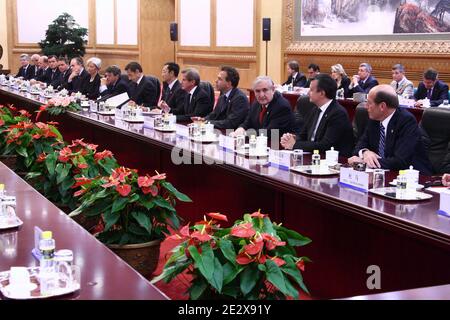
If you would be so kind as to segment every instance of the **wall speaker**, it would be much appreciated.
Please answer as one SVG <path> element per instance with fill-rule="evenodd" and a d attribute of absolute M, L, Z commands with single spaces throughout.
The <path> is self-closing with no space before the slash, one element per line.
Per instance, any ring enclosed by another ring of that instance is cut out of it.
<path fill-rule="evenodd" d="M 170 37 L 171 41 L 178 41 L 178 26 L 176 22 L 170 24 Z"/>
<path fill-rule="evenodd" d="M 269 18 L 263 18 L 262 25 L 263 42 L 264 41 L 270 41 L 271 39 L 271 19 Z"/>

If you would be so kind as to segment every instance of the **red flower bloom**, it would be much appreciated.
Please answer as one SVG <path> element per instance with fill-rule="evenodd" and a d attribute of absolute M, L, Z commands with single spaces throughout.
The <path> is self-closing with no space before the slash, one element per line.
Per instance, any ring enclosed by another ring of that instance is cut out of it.
<path fill-rule="evenodd" d="M 305 264 L 303 260 L 302 259 L 300 260 L 296 263 L 296 265 L 299 270 L 304 271 L 305 269 Z"/>
<path fill-rule="evenodd" d="M 226 221 L 226 222 L 228 221 L 227 216 L 219 213 L 208 213 L 207 215 L 212 218 L 219 221 Z"/>
<path fill-rule="evenodd" d="M 62 162 L 66 162 L 70 160 L 70 156 L 72 155 L 72 150 L 68 147 L 64 147 L 59 153 L 59 155 L 58 160 Z"/>
<path fill-rule="evenodd" d="M 253 227 L 252 223 L 244 223 L 233 227 L 230 233 L 232 235 L 241 238 L 250 238 L 255 235 L 256 232 L 255 231 L 253 228 Z"/>
<path fill-rule="evenodd" d="M 3 126 L 5 123 L 2 118 L 1 120 L 0 118 L 0 126 Z"/>
<path fill-rule="evenodd" d="M 79 163 L 77 167 L 81 169 L 87 169 L 88 168 L 88 164 L 84 163 Z"/>
<path fill-rule="evenodd" d="M 150 193 L 153 197 L 157 196 L 157 195 L 159 191 L 158 187 L 154 185 L 153 185 L 149 187 L 142 187 L 142 190 L 144 194 L 148 194 Z"/>
<path fill-rule="evenodd" d="M 90 183 L 93 180 L 85 177 L 78 177 L 80 178 L 75 178 L 76 183 L 72 186 L 72 188 L 76 188 Z"/>
<path fill-rule="evenodd" d="M 262 250 L 264 246 L 264 242 L 262 241 L 258 241 L 260 242 L 251 243 L 245 246 L 244 247 L 244 252 L 250 255 L 256 255 L 263 251 Z"/>
<path fill-rule="evenodd" d="M 45 161 L 47 156 L 46 155 L 45 153 L 41 153 L 38 157 L 36 161 L 39 163 L 41 163 Z"/>
<path fill-rule="evenodd" d="M 41 135 L 40 134 L 36 134 L 31 137 L 36 140 L 37 140 L 41 138 Z"/>
<path fill-rule="evenodd" d="M 86 193 L 87 191 L 87 189 L 81 189 L 73 194 L 75 195 L 73 196 L 78 197 Z"/>
<path fill-rule="evenodd" d="M 255 212 L 250 215 L 253 218 L 260 218 L 262 219 L 268 215 L 262 214 L 261 214 L 260 210 L 256 212 Z"/>
<path fill-rule="evenodd" d="M 31 114 L 25 110 L 20 110 L 19 112 L 21 116 L 24 116 L 28 118 L 32 115 Z"/>
<path fill-rule="evenodd" d="M 277 265 L 279 267 L 287 263 L 282 259 L 277 257 L 273 257 L 273 258 L 270 259 L 275 262 Z"/>
<path fill-rule="evenodd" d="M 161 174 L 157 173 L 157 175 L 150 177 L 154 180 L 164 180 L 166 179 L 166 175 L 165 173 Z"/>
<path fill-rule="evenodd" d="M 48 121 L 47 124 L 49 125 L 56 126 L 60 124 L 57 122 L 52 121 Z"/>
<path fill-rule="evenodd" d="M 236 262 L 241 265 L 245 265 L 249 264 L 255 260 L 255 259 L 251 257 L 247 254 L 243 252 L 244 253 L 239 254 L 236 258 Z"/>
<path fill-rule="evenodd" d="M 154 181 L 151 177 L 147 176 L 140 176 L 142 177 L 138 177 L 137 182 L 138 182 L 138 186 L 142 188 L 143 187 L 149 187 L 153 185 Z"/>
<path fill-rule="evenodd" d="M 108 150 L 104 150 L 104 151 L 96 153 L 95 152 L 94 158 L 96 162 L 97 160 L 97 162 L 105 158 L 109 157 L 113 157 L 113 156 L 112 152 Z"/>
<path fill-rule="evenodd" d="M 213 238 L 208 233 L 204 232 L 194 231 L 191 236 L 192 238 L 196 239 L 201 242 L 205 242 L 210 240 Z"/>
<path fill-rule="evenodd" d="M 121 185 L 116 186 L 116 191 L 123 197 L 124 197 L 128 196 L 131 191 L 131 185 L 125 184 Z"/>
<path fill-rule="evenodd" d="M 285 246 L 286 244 L 286 242 L 280 241 L 276 238 L 270 235 L 271 234 L 263 233 L 262 236 L 266 244 L 266 248 L 269 250 L 273 250 L 278 246 Z"/>

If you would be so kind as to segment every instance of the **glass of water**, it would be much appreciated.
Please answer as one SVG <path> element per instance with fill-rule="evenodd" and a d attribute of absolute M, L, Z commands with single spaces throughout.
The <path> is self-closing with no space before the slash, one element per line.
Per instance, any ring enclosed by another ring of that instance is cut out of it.
<path fill-rule="evenodd" d="M 449 107 L 449 100 L 443 100 L 443 103 L 442 103 L 444 107 Z"/>
<path fill-rule="evenodd" d="M 382 188 L 386 187 L 385 186 L 385 171 L 381 169 L 375 169 L 373 173 L 373 189 Z"/>
<path fill-rule="evenodd" d="M 299 149 L 295 149 L 291 154 L 291 163 L 292 167 L 296 167 L 304 165 L 303 164 L 303 150 Z"/>

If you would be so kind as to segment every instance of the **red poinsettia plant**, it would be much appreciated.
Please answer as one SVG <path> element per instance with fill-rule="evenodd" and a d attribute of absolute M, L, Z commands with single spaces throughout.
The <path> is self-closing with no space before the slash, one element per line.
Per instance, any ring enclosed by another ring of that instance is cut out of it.
<path fill-rule="evenodd" d="M 81 177 L 76 179 L 76 186 L 80 188 L 75 194 L 82 202 L 80 206 L 69 215 L 72 217 L 82 214 L 89 218 L 100 217 L 100 229 L 96 235 L 101 242 L 108 244 L 137 244 L 164 238 L 168 232 L 168 227 L 178 229 L 180 225 L 180 219 L 175 208 L 177 200 L 187 202 L 191 202 L 190 198 L 177 190 L 170 182 L 166 181 L 166 175 L 157 173 L 153 175 L 139 175 L 137 170 L 121 167 L 112 170 L 112 175 L 90 179 Z"/>
<path fill-rule="evenodd" d="M 17 111 L 15 107 L 11 105 L 6 106 L 4 105 L 0 105 L 0 154 L 3 154 L 6 143 L 6 136 L 9 131 L 7 131 L 11 125 L 15 125 L 21 122 L 28 121 L 31 115 L 25 110 L 21 110 Z"/>
<path fill-rule="evenodd" d="M 311 240 L 294 231 L 272 222 L 268 216 L 259 211 L 251 214 L 245 214 L 242 220 L 237 220 L 230 228 L 222 228 L 220 224 L 226 223 L 228 219 L 225 215 L 218 213 L 210 213 L 192 226 L 187 225 L 182 228 L 179 233 L 169 237 L 175 240 L 183 240 L 181 244 L 174 248 L 160 275 L 152 280 L 153 283 L 163 280 L 168 283 L 181 273 L 186 272 L 192 276 L 190 283 L 189 293 L 190 299 L 206 299 L 213 297 L 244 299 L 283 299 L 288 297 L 299 298 L 299 290 L 308 291 L 304 283 L 301 272 L 305 270 L 305 263 L 311 261 L 306 257 L 298 257 L 294 247 L 303 246 L 311 242 Z"/>
<path fill-rule="evenodd" d="M 119 166 L 111 151 L 105 150 L 101 152 L 97 152 L 97 145 L 84 142 L 82 139 L 72 141 L 72 145 L 67 145 L 61 144 L 59 148 L 55 149 L 48 153 L 44 152 L 40 153 L 37 158 L 32 170 L 27 176 L 28 179 L 33 181 L 35 188 L 43 193 L 46 197 L 59 205 L 66 206 L 71 210 L 75 209 L 80 203 L 75 193 L 79 185 L 78 179 L 94 178 L 111 174 L 112 170 Z"/>

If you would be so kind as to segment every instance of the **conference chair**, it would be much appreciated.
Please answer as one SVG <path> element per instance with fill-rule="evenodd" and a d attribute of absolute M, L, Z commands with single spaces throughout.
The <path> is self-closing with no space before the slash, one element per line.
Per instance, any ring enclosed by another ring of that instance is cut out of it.
<path fill-rule="evenodd" d="M 213 108 L 215 103 L 215 95 L 214 88 L 210 82 L 206 81 L 200 81 L 200 88 L 201 88 L 209 95 L 211 106 L 211 108 Z"/>
<path fill-rule="evenodd" d="M 353 121 L 353 130 L 355 141 L 357 142 L 360 138 L 363 135 L 368 123 L 369 118 L 367 110 L 365 106 L 366 102 L 362 102 L 357 105 L 357 106 L 355 110 L 355 113 Z"/>
<path fill-rule="evenodd" d="M 425 132 L 422 137 L 426 146 L 427 146 L 429 159 L 432 164 L 434 174 L 450 173 L 450 110 L 441 108 L 429 108 L 424 111 L 420 125 L 421 129 Z"/>

